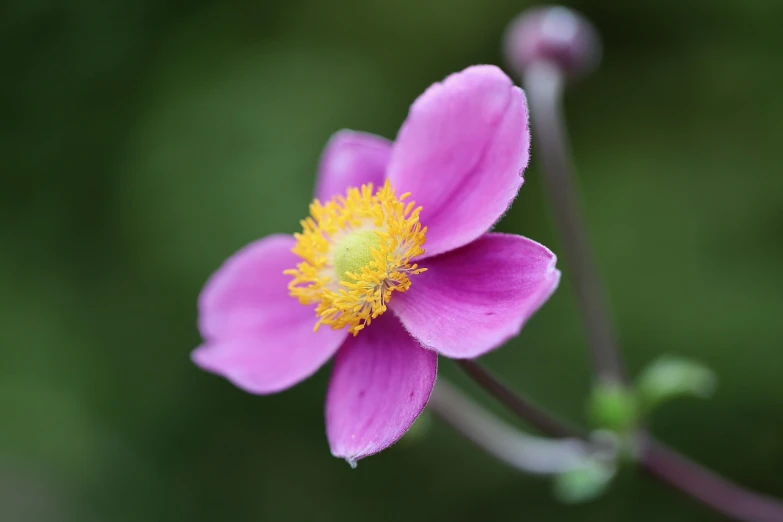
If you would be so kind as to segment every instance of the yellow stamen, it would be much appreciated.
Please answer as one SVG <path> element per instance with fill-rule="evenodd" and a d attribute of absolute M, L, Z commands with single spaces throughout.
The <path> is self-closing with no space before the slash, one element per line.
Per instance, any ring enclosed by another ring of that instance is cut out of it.
<path fill-rule="evenodd" d="M 405 201 L 411 194 L 405 193 L 398 198 L 387 180 L 384 185 L 374 193 L 372 183 L 349 189 L 345 196 L 337 196 L 325 204 L 315 200 L 310 206 L 310 216 L 301 222 L 303 232 L 295 235 L 297 242 L 292 251 L 302 259 L 295 269 L 285 270 L 285 274 L 294 276 L 289 285 L 290 294 L 305 305 L 317 304 L 315 331 L 322 325 L 328 325 L 335 329 L 346 327 L 355 335 L 385 311 L 393 291 L 406 292 L 411 285 L 410 276 L 426 271 L 410 260 L 424 253 L 426 230 L 419 222 L 420 207 Z"/>

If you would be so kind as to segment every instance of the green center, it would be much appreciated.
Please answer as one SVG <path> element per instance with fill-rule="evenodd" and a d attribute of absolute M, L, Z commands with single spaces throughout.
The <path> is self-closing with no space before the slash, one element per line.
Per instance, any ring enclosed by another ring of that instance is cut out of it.
<path fill-rule="evenodd" d="M 357 275 L 361 274 L 363 267 L 368 266 L 373 259 L 371 250 L 378 247 L 379 243 L 379 236 L 372 230 L 359 230 L 348 234 L 340 243 L 335 246 L 334 255 L 334 268 L 341 281 L 347 281 L 353 279 L 345 275 L 349 272 L 353 273 Z"/>

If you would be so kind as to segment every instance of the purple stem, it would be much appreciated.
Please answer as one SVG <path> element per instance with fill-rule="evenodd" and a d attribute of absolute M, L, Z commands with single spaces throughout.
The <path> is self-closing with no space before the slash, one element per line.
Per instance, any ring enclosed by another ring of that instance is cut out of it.
<path fill-rule="evenodd" d="M 524 83 L 532 118 L 535 143 L 544 172 L 543 176 L 551 202 L 557 227 L 561 237 L 565 260 L 568 266 L 591 353 L 594 370 L 600 381 L 612 384 L 621 384 L 625 378 L 622 364 L 607 302 L 588 242 L 574 180 L 561 111 L 561 103 L 564 84 L 564 74 L 553 62 L 539 61 L 532 64 L 525 70 Z"/>
<path fill-rule="evenodd" d="M 509 388 L 479 363 L 474 360 L 465 359 L 463 360 L 456 360 L 457 364 L 477 383 L 490 394 L 497 398 L 500 402 L 519 417 L 527 422 L 544 434 L 556 438 L 579 438 L 586 439 L 587 434 L 566 424 L 552 415 L 529 399 L 520 395 Z"/>
<path fill-rule="evenodd" d="M 626 379 L 602 286 L 593 263 L 582 220 L 571 167 L 561 107 L 565 76 L 553 62 L 538 61 L 527 68 L 524 79 L 534 126 L 535 136 L 558 226 L 562 235 L 565 256 L 571 270 L 577 298 L 593 356 L 593 365 L 600 381 L 620 384 Z M 638 460 L 645 469 L 657 478 L 727 517 L 743 522 L 783 522 L 783 503 L 776 499 L 744 489 L 674 451 L 642 431 L 638 436 L 641 444 Z M 556 437 L 584 437 L 584 433 L 574 430 L 498 381 L 493 375 L 475 361 L 460 361 L 461 367 L 480 385 L 521 418 L 546 434 Z"/>
<path fill-rule="evenodd" d="M 783 522 L 783 504 L 780 500 L 744 489 L 740 486 L 703 467 L 660 442 L 651 438 L 642 446 L 641 463 L 648 472 L 687 495 L 700 501 L 714 510 L 730 518 L 744 522 Z"/>
<path fill-rule="evenodd" d="M 577 469 L 583 468 L 599 456 L 601 448 L 577 438 L 555 439 L 527 434 L 509 425 L 465 395 L 444 378 L 440 376 L 428 403 L 427 409 L 479 447 L 509 466 L 527 473 L 549 475 L 564 473 Z"/>
<path fill-rule="evenodd" d="M 783 501 L 747 490 L 703 467 L 647 435 L 642 435 L 639 462 L 650 474 L 677 490 L 701 502 L 716 512 L 740 522 L 783 522 Z M 586 439 L 585 433 L 563 423 L 528 399 L 507 387 L 477 361 L 461 360 L 459 364 L 478 384 L 523 420 L 543 433 L 557 438 L 570 437 Z"/>

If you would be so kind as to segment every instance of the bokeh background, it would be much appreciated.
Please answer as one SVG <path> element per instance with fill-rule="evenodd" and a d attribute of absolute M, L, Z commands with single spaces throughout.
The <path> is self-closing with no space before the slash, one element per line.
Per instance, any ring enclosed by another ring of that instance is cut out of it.
<path fill-rule="evenodd" d="M 202 283 L 223 260 L 245 243 L 273 232 L 294 232 L 307 209 L 319 153 L 332 131 L 351 127 L 393 137 L 412 100 L 429 84 L 472 63 L 501 63 L 501 34 L 510 18 L 532 4 L 502 0 L 365 1 L 120 0 L 6 0 L 0 7 L 0 217 L 0 518 L 3 522 L 350 521 L 574 520 L 707 521 L 717 517 L 632 469 L 624 470 L 606 496 L 585 505 L 563 506 L 553 497 L 549 481 L 515 474 L 434 420 L 390 450 L 361 462 L 357 470 L 330 456 L 323 430 L 322 404 L 329 369 L 290 391 L 269 398 L 248 395 L 191 365 L 188 352 L 198 344 L 195 302 Z M 711 401 L 684 400 L 665 406 L 650 421 L 654 432 L 687 454 L 750 487 L 783 497 L 783 320 L 783 177 L 781 173 L 783 4 L 772 0 L 629 2 L 572 2 L 596 23 L 605 41 L 602 68 L 567 93 L 568 115 L 594 249 L 610 292 L 628 364 L 634 373 L 661 353 L 679 354 L 706 363 L 720 375 L 720 389 Z M 590 379 L 587 356 L 566 270 L 562 287 L 519 337 L 484 360 L 504 378 L 559 413 L 581 422 Z M 538 239 L 559 252 L 534 158 L 522 193 L 499 228 Z M 487 400 L 446 360 L 440 370 L 482 400 Z"/>

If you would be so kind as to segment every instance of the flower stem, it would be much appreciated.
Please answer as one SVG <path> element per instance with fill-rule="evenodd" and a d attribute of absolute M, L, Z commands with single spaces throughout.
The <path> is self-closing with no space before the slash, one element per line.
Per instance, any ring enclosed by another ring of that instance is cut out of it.
<path fill-rule="evenodd" d="M 652 438 L 648 438 L 643 444 L 640 460 L 645 469 L 660 480 L 707 505 L 715 511 L 735 520 L 745 522 L 783 522 L 783 502 L 774 498 L 747 490 L 707 469 Z"/>
<path fill-rule="evenodd" d="M 605 294 L 590 251 L 576 189 L 562 110 L 562 99 L 566 76 L 573 65 L 586 65 L 585 59 L 598 53 L 597 39 L 577 39 L 581 28 L 589 33 L 588 22 L 562 8 L 549 11 L 549 16 L 516 26 L 511 34 L 511 57 L 523 72 L 523 83 L 527 93 L 533 126 L 534 138 L 543 167 L 545 181 L 554 212 L 556 225 L 562 238 L 565 259 L 570 271 L 590 350 L 595 373 L 600 383 L 624 385 L 626 378 Z M 640 448 L 635 457 L 649 473 L 678 490 L 700 501 L 717 512 L 741 522 L 783 522 L 783 501 L 744 489 L 704 468 L 650 437 L 643 428 L 635 435 Z M 509 409 L 545 433 L 556 436 L 576 433 L 503 385 L 477 363 L 461 365 L 475 380 Z"/>
<path fill-rule="evenodd" d="M 563 71 L 551 61 L 539 60 L 525 69 L 523 82 L 528 99 L 533 123 L 534 139 L 544 171 L 544 179 L 552 205 L 556 224 L 562 239 L 562 245 L 591 351 L 594 369 L 599 380 L 613 384 L 624 382 L 624 371 L 606 298 L 590 250 L 575 186 L 568 145 L 561 112 L 561 104 L 565 78 Z"/>
<path fill-rule="evenodd" d="M 677 490 L 701 502 L 720 514 L 741 522 L 783 522 L 783 501 L 747 490 L 690 460 L 644 433 L 640 438 L 641 447 L 637 458 L 640 464 L 653 476 Z M 587 441 L 585 433 L 563 423 L 528 399 L 507 387 L 485 368 L 475 361 L 462 359 L 459 363 L 465 372 L 483 388 L 523 420 L 545 434 L 556 437 L 580 437 Z"/>
<path fill-rule="evenodd" d="M 544 434 L 556 438 L 586 438 L 586 433 L 571 427 L 553 416 L 529 399 L 516 393 L 500 381 L 478 362 L 468 359 L 455 361 L 472 379 L 511 411 Z"/>
<path fill-rule="evenodd" d="M 537 474 L 558 474 L 583 467 L 592 460 L 596 449 L 590 444 L 578 438 L 559 439 L 555 440 L 526 434 L 510 426 L 471 400 L 443 378 L 439 378 L 427 407 L 432 412 L 475 444 L 508 465 L 523 472 Z"/>

